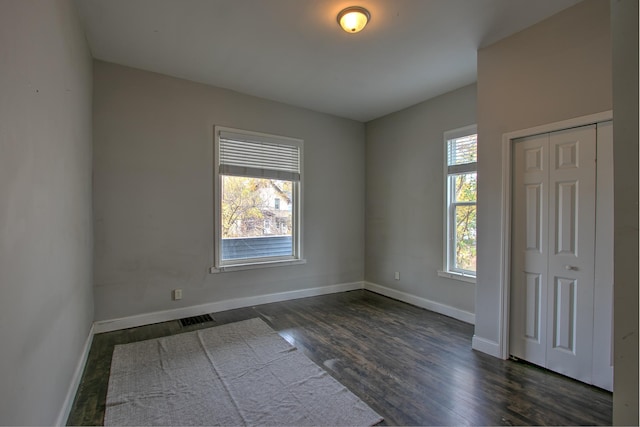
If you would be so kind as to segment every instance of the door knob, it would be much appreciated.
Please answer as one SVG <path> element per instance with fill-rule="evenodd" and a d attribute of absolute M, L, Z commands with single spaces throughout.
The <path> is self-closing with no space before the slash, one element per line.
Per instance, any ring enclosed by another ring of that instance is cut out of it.
<path fill-rule="evenodd" d="M 565 269 L 568 270 L 573 271 L 577 271 L 578 269 L 578 267 L 577 266 L 565 265 Z"/>

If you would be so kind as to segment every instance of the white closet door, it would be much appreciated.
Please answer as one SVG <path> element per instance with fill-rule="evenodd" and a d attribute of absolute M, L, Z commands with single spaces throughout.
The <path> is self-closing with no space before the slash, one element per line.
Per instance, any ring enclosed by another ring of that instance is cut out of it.
<path fill-rule="evenodd" d="M 592 125 L 550 134 L 549 147 L 549 249 L 547 319 L 547 368 L 585 382 L 592 383 L 594 272 L 596 177 L 596 126 Z"/>
<path fill-rule="evenodd" d="M 546 322 L 548 243 L 547 207 L 548 189 L 548 134 L 518 140 L 514 147 L 513 224 L 512 237 L 511 300 L 510 351 L 512 355 L 542 366 L 546 366 L 546 351 L 547 333 Z"/>
<path fill-rule="evenodd" d="M 521 139 L 515 142 L 513 164 L 513 205 L 510 350 L 512 355 L 585 382 L 591 383 L 592 371 L 594 287 L 595 205 L 596 184 L 595 165 L 596 133 L 593 125 Z"/>

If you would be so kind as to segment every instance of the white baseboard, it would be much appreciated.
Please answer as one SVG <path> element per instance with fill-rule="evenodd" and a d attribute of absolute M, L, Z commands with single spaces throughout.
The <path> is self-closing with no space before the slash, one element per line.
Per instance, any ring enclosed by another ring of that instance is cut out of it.
<path fill-rule="evenodd" d="M 490 355 L 498 358 L 502 358 L 502 356 L 499 343 L 494 341 L 490 340 L 474 335 L 472 339 L 472 347 L 473 349 Z"/>
<path fill-rule="evenodd" d="M 92 326 L 89 331 L 88 337 L 86 339 L 81 355 L 79 359 L 62 407 L 55 423 L 56 426 L 65 426 L 72 408 L 73 403 L 79 387 L 92 343 L 94 334 L 94 327 Z"/>
<path fill-rule="evenodd" d="M 383 286 L 369 282 L 364 282 L 364 289 L 405 302 L 441 314 L 457 319 L 470 324 L 475 324 L 475 314 L 470 312 L 453 307 L 410 294 Z"/>
<path fill-rule="evenodd" d="M 94 322 L 93 333 L 100 333 L 141 326 L 155 323 L 228 310 L 275 302 L 349 291 L 364 288 L 364 282 L 353 282 L 285 292 L 233 299 L 193 306 L 154 312 L 114 319 Z"/>

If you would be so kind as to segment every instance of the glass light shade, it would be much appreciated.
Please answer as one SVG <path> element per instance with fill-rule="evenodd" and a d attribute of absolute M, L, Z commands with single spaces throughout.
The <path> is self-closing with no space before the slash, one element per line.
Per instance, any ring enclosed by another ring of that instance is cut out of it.
<path fill-rule="evenodd" d="M 367 24 L 370 18 L 369 12 L 365 9 L 361 7 L 348 7 L 340 12 L 338 15 L 338 22 L 345 31 L 349 33 L 356 33 L 362 30 Z"/>

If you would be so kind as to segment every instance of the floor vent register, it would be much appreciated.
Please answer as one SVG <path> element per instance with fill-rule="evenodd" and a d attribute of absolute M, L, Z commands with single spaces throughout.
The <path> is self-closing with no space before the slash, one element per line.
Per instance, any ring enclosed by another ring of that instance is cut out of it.
<path fill-rule="evenodd" d="M 214 321 L 213 317 L 212 316 L 208 314 L 204 314 L 204 315 L 195 316 L 181 319 L 179 321 L 182 326 L 183 327 L 195 325 Z"/>

